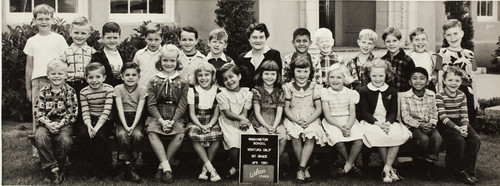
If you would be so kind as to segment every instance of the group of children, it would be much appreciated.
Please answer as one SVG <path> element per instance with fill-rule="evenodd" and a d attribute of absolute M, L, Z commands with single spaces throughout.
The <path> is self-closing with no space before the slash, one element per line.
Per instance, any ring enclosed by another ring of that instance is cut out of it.
<path fill-rule="evenodd" d="M 135 182 L 142 181 L 135 169 L 145 133 L 160 163 L 154 179 L 167 183 L 173 182 L 171 161 L 187 134 L 204 165 L 197 179 L 215 181 L 222 180 L 212 163 L 221 143 L 228 150 L 231 168 L 225 176 L 229 178 L 237 175 L 239 166 L 240 134 L 277 134 L 279 138 L 279 156 L 283 153 L 287 141 L 291 140 L 294 153 L 298 161 L 297 180 L 305 181 L 311 177 L 307 164 L 316 144 L 333 146 L 347 163 L 335 172 L 340 176 L 350 172 L 361 174 L 354 163 L 363 146 L 376 147 L 383 162 L 382 181 L 388 183 L 403 179 L 393 167 L 400 146 L 413 136 L 419 148 L 419 156 L 431 165 L 435 162 L 443 142 L 447 153 L 446 162 L 464 183 L 474 184 L 478 181 L 475 175 L 475 163 L 480 144 L 479 138 L 469 123 L 474 122 L 475 103 L 473 73 L 476 67 L 472 52 L 460 47 L 463 32 L 458 20 L 449 20 L 443 28 L 445 38 L 450 45 L 436 54 L 426 50 L 427 34 L 420 27 L 409 35 L 415 48 L 409 57 L 401 47 L 401 33 L 395 28 L 387 28 L 382 37 L 388 49 L 387 54 L 377 59 L 372 52 L 379 35 L 366 28 L 359 33 L 360 54 L 347 62 L 331 50 L 334 42 L 331 31 L 322 27 L 315 34 L 316 42 L 321 52 L 318 56 L 307 53 L 312 41 L 308 29 L 300 28 L 294 32 L 292 42 L 297 52 L 286 56 L 282 62 L 278 51 L 265 45 L 269 33 L 264 24 L 251 25 L 247 34 L 252 50 L 239 56 L 236 62 L 224 54 L 229 35 L 222 29 L 213 30 L 209 35 L 210 52 L 206 57 L 195 49 L 199 34 L 193 27 L 183 27 L 179 34 L 180 50 L 173 44 L 162 45 L 161 27 L 157 24 L 148 24 L 145 39 L 147 46 L 136 52 L 133 62 L 125 62 L 117 47 L 120 42 L 120 29 L 118 24 L 111 22 L 104 25 L 102 31 L 103 50 L 97 52 L 85 42 L 93 28 L 84 17 L 72 21 L 70 33 L 74 43 L 68 47 L 61 36 L 50 31 L 54 10 L 46 5 L 39 5 L 33 10 L 34 22 L 40 32 L 28 40 L 24 51 L 28 55 L 26 77 L 28 98 L 33 99 L 36 143 L 43 169 L 48 171 L 46 182 L 58 183 L 62 182 L 68 152 L 72 145 L 73 129 L 76 136 L 75 142 L 83 151 L 92 176 L 100 179 L 109 169 L 111 154 L 106 140 L 114 128 L 120 147 L 118 159 L 121 163 L 120 176 Z M 172 136 L 169 144 L 164 146 L 161 136 Z M 401 118 L 398 122 L 399 109 Z"/>

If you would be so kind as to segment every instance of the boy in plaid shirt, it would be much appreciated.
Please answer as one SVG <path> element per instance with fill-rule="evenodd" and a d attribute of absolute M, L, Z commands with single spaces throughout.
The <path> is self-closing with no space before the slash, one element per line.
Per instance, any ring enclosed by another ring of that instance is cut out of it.
<path fill-rule="evenodd" d="M 415 69 L 415 65 L 411 57 L 408 56 L 401 47 L 401 43 L 402 35 L 398 29 L 393 27 L 389 27 L 383 32 L 382 38 L 388 50 L 388 52 L 380 59 L 386 60 L 390 62 L 392 67 L 391 71 L 393 72 L 394 76 L 394 80 L 388 84 L 394 87 L 399 92 L 405 92 L 411 89 L 409 84 L 410 74 Z"/>
<path fill-rule="evenodd" d="M 365 73 L 365 66 L 376 58 L 372 52 L 375 47 L 375 44 L 379 36 L 373 30 L 369 29 L 364 29 L 360 31 L 358 38 L 357 43 L 360 48 L 360 52 L 346 64 L 347 69 L 349 70 L 350 74 L 353 78 L 353 82 L 348 86 L 353 89 L 356 90 L 363 86 L 367 85 L 369 83 L 369 79 Z"/>

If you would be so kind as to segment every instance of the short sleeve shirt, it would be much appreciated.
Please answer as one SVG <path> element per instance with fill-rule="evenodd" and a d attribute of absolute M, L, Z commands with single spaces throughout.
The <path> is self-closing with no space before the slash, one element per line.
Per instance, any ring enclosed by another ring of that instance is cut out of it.
<path fill-rule="evenodd" d="M 346 87 L 342 87 L 344 88 L 340 91 L 336 91 L 331 88 L 323 88 L 321 92 L 321 98 L 323 102 L 327 102 L 329 103 L 330 115 L 335 117 L 336 116 L 349 116 L 349 106 L 351 103 L 356 104 L 358 103 L 360 98 L 359 93 Z"/>
<path fill-rule="evenodd" d="M 115 98 L 121 98 L 123 106 L 124 112 L 136 112 L 138 107 L 138 104 L 140 100 L 145 100 L 148 94 L 147 93 L 147 89 L 145 86 L 139 85 L 136 88 L 136 89 L 131 92 L 130 92 L 125 88 L 124 84 L 119 84 L 121 85 L 117 85 L 114 89 L 114 94 Z"/>
<path fill-rule="evenodd" d="M 198 108 L 201 109 L 211 109 L 213 106 L 214 102 L 217 92 L 217 86 L 213 85 L 209 90 L 203 89 L 201 86 L 197 85 L 189 88 L 187 96 L 187 100 L 188 104 L 193 105 L 195 104 L 194 91 L 195 88 L 197 93 L 198 92 L 199 99 Z"/>
<path fill-rule="evenodd" d="M 229 91 L 225 88 L 221 88 L 221 92 L 217 94 L 217 100 L 219 107 L 220 110 L 223 110 L 230 109 L 230 111 L 236 114 L 240 114 L 244 108 L 248 110 L 251 108 L 253 94 L 252 93 L 248 88 L 244 87 L 242 87 L 239 92 Z"/>
<path fill-rule="evenodd" d="M 40 77 L 46 76 L 47 68 L 48 63 L 52 60 L 58 58 L 63 54 L 64 50 L 68 48 L 68 46 L 64 37 L 56 33 L 51 32 L 49 35 L 41 35 L 37 34 L 27 40 L 25 47 L 23 51 L 29 56 L 33 56 L 34 60 L 33 61 L 33 66 L 32 79 Z"/>

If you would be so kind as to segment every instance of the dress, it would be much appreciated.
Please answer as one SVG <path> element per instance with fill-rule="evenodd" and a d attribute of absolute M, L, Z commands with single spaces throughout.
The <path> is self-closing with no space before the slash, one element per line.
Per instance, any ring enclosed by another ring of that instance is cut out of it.
<path fill-rule="evenodd" d="M 359 95 L 356 91 L 343 87 L 342 91 L 336 91 L 331 88 L 323 88 L 322 91 L 321 98 L 323 103 L 327 102 L 329 106 L 330 113 L 324 113 L 329 114 L 341 125 L 346 125 L 349 117 L 349 104 L 352 103 L 357 104 L 359 101 Z M 338 127 L 331 124 L 329 124 L 325 117 L 322 121 L 322 125 L 325 131 L 326 135 L 328 139 L 327 141 L 328 145 L 333 146 L 339 142 L 347 142 L 361 139 L 363 138 L 363 134 L 357 120 L 354 121 L 354 124 L 351 128 L 351 135 L 348 137 L 344 137 L 341 130 Z"/>
<path fill-rule="evenodd" d="M 279 106 L 284 107 L 284 101 L 285 97 L 283 89 L 281 87 L 277 88 L 274 88 L 272 93 L 270 93 L 263 88 L 263 86 L 258 86 L 252 89 L 253 97 L 253 104 L 259 104 L 260 106 L 261 115 L 265 121 L 269 126 L 273 126 L 276 116 L 277 107 Z M 249 118 L 255 129 L 257 133 L 261 133 L 268 134 L 268 130 L 258 122 L 253 111 L 252 114 Z M 283 120 L 281 120 L 276 129 L 278 135 L 278 139 L 282 139 L 286 138 L 286 130 L 282 123 Z"/>
<path fill-rule="evenodd" d="M 183 133 L 186 131 L 185 126 L 185 113 L 187 106 L 187 100 L 186 102 L 188 86 L 187 82 L 183 79 L 177 73 L 169 78 L 165 77 L 161 72 L 149 82 L 148 91 L 148 108 L 150 115 L 146 120 L 147 132 L 152 132 L 163 135 L 174 135 Z M 157 120 L 160 117 L 166 120 L 171 120 L 177 117 L 171 131 L 167 132 L 163 131 L 161 123 Z"/>
<path fill-rule="evenodd" d="M 393 120 L 393 121 L 388 120 L 388 115 L 395 115 L 396 110 L 393 108 L 386 108 L 382 97 L 385 91 L 389 91 L 395 92 L 395 88 L 389 87 L 386 83 L 383 87 L 378 88 L 369 83 L 368 85 L 360 89 L 360 105 L 368 105 L 368 107 L 373 106 L 368 103 L 375 101 L 372 99 L 376 99 L 375 108 L 369 110 L 374 110 L 373 114 L 371 113 L 360 113 L 363 115 L 372 115 L 376 121 L 380 122 L 384 122 L 388 121 L 391 122 L 390 129 L 388 133 L 386 133 L 378 126 L 363 119 L 360 123 L 364 135 L 363 140 L 364 144 L 369 148 L 374 147 L 386 147 L 399 146 L 405 143 L 412 135 L 410 131 L 404 125 Z M 397 93 L 384 97 L 384 99 L 391 101 L 395 98 L 397 103 Z M 378 96 L 372 97 L 367 94 L 367 90 L 374 94 Z M 361 112 L 368 112 L 364 108 Z M 391 107 L 395 107 L 394 106 L 387 104 Z"/>
<path fill-rule="evenodd" d="M 285 99 L 290 102 L 290 107 L 291 111 L 297 118 L 302 119 L 306 119 L 311 116 L 315 109 L 314 101 L 320 99 L 322 85 L 317 84 L 315 83 L 309 82 L 303 87 L 299 87 L 295 81 L 287 83 L 284 87 L 285 93 Z M 289 120 L 286 116 L 283 122 L 287 132 L 289 138 L 297 138 L 302 137 L 305 142 L 306 137 L 308 139 L 316 139 L 316 143 L 322 146 L 324 146 L 326 136 L 323 129 L 320 124 L 321 122 L 319 117 L 312 122 L 304 129 L 298 124 Z"/>
<path fill-rule="evenodd" d="M 248 88 L 242 87 L 239 92 L 229 91 L 224 88 L 221 88 L 221 92 L 216 96 L 220 111 L 228 109 L 232 112 L 236 114 L 240 114 L 244 108 L 248 110 L 251 108 L 252 94 Z M 240 130 L 240 122 L 229 119 L 225 115 L 223 111 L 218 119 L 220 127 L 223 133 L 223 140 L 224 149 L 228 150 L 232 148 L 240 148 L 241 144 L 241 139 L 240 134 L 256 134 L 256 132 L 251 125 L 248 130 L 244 131 Z"/>
<path fill-rule="evenodd" d="M 217 103 L 215 100 L 218 88 L 214 85 L 208 90 L 203 89 L 199 85 L 195 85 L 197 86 L 190 87 L 188 93 L 188 103 L 189 105 L 193 104 L 195 107 L 195 114 L 199 121 L 203 125 L 208 125 L 213 116 Z M 215 124 L 210 130 L 210 132 L 206 133 L 202 132 L 201 128 L 192 122 L 188 123 L 188 135 L 192 141 L 203 142 L 208 142 L 219 141 L 223 138 L 221 129 L 219 125 Z"/>

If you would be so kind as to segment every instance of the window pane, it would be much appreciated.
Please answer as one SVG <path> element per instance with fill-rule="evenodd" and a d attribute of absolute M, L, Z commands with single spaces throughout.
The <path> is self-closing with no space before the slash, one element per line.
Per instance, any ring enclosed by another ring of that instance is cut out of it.
<path fill-rule="evenodd" d="M 493 2 L 492 1 L 488 1 L 487 4 L 487 16 L 492 16 L 492 12 L 493 4 L 492 6 Z"/>
<path fill-rule="evenodd" d="M 77 0 L 58 0 L 58 12 L 61 13 L 76 13 L 77 4 Z"/>
<path fill-rule="evenodd" d="M 147 13 L 147 0 L 130 0 L 130 13 L 143 13 L 143 14 Z"/>
<path fill-rule="evenodd" d="M 477 16 L 478 16 L 482 15 L 480 13 L 481 6 L 481 2 L 478 1 L 477 4 Z"/>
<path fill-rule="evenodd" d="M 10 0 L 10 12 L 31 12 L 32 10 L 32 6 L 31 8 L 32 1 L 30 0 Z"/>
<path fill-rule="evenodd" d="M 149 0 L 149 13 L 156 13 L 160 14 L 164 13 L 164 1 L 162 0 Z"/>
<path fill-rule="evenodd" d="M 486 2 L 485 1 L 481 1 L 481 9 L 480 16 L 485 16 L 486 14 Z"/>
<path fill-rule="evenodd" d="M 110 5 L 111 13 L 128 13 L 128 4 L 127 0 L 110 0 Z"/>
<path fill-rule="evenodd" d="M 34 0 L 34 7 L 36 7 L 38 5 L 42 4 L 46 4 L 50 6 L 55 9 L 55 0 Z"/>

